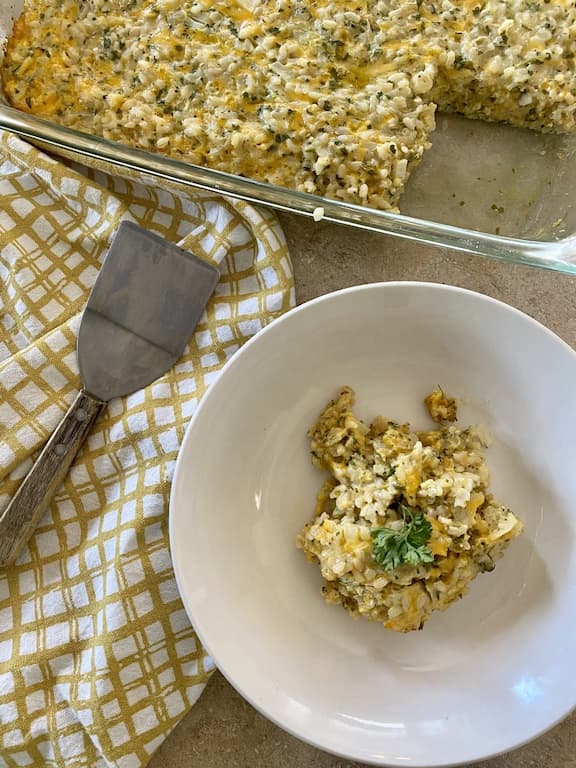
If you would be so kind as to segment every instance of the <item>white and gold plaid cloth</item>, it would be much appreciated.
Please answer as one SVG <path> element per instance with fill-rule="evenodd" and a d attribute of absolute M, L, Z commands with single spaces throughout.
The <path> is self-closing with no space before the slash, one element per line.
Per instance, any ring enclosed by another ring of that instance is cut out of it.
<path fill-rule="evenodd" d="M 292 270 L 283 234 L 273 214 L 203 192 L 168 192 L 58 163 L 13 136 L 0 132 L 0 509 L 4 508 L 32 461 L 71 402 L 79 387 L 75 348 L 80 315 L 102 259 L 121 220 L 129 219 L 219 265 L 223 276 L 185 354 L 171 371 L 146 389 L 110 403 L 17 564 L 0 572 L 0 766 L 134 768 L 145 765 L 156 748 L 196 701 L 213 666 L 196 638 L 179 599 L 168 549 L 168 496 L 174 465 L 185 428 L 199 400 L 226 360 L 254 333 L 293 304 Z"/>

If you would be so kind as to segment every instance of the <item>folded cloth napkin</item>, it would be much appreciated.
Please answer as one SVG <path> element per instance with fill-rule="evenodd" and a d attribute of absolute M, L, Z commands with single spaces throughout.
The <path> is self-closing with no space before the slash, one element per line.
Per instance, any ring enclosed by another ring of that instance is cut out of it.
<path fill-rule="evenodd" d="M 121 220 L 129 219 L 219 265 L 223 277 L 184 355 L 168 373 L 146 389 L 108 405 L 28 545 L 14 565 L 0 572 L 0 766 L 136 767 L 145 765 L 161 742 L 197 700 L 213 667 L 192 629 L 179 598 L 170 559 L 168 539 L 168 498 L 172 474 L 184 430 L 202 395 L 225 363 L 245 340 L 293 304 L 292 270 L 283 234 L 273 213 L 200 191 L 165 191 L 57 162 L 13 136 L 0 131 L 0 510 L 4 507 L 79 388 L 75 346 L 80 315 L 102 259 Z"/>

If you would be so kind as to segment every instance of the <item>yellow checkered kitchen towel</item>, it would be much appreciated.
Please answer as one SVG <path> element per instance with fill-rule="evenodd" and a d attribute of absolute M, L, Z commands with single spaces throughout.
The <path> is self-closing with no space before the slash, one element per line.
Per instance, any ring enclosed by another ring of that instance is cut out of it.
<path fill-rule="evenodd" d="M 121 220 L 129 219 L 219 265 L 223 276 L 186 353 L 173 369 L 145 390 L 109 404 L 27 548 L 14 565 L 0 572 L 0 766 L 135 767 L 145 765 L 156 748 L 196 701 L 213 667 L 188 622 L 177 592 L 168 548 L 168 501 L 170 481 L 184 430 L 200 398 L 226 361 L 245 340 L 293 304 L 292 271 L 283 234 L 273 214 L 203 192 L 168 192 L 93 172 L 85 173 L 53 160 L 13 136 L 0 132 L 0 510 L 4 507 L 39 450 L 71 402 L 79 386 L 75 349 L 79 317 L 110 241 Z"/>

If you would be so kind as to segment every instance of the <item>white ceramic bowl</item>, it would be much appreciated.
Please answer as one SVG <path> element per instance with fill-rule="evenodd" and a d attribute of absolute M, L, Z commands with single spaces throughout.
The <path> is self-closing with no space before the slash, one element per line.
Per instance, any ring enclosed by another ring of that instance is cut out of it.
<path fill-rule="evenodd" d="M 262 331 L 228 363 L 203 400 L 191 422 L 178 460 L 171 498 L 170 537 L 177 579 L 186 609 L 200 637 L 222 672 L 249 702 L 287 731 L 325 750 L 362 762 L 398 766 L 443 766 L 465 763 L 500 753 L 530 740 L 565 717 L 576 703 L 576 462 L 576 354 L 563 342 L 528 316 L 482 295 L 436 284 L 385 283 L 352 288 L 325 296 L 295 309 Z M 380 413 L 430 428 L 420 401 L 437 384 L 464 400 L 459 422 L 486 424 L 495 440 L 487 455 L 495 494 L 523 518 L 526 533 L 513 543 L 493 573 L 479 576 L 465 599 L 430 620 L 422 631 L 401 636 L 368 621 L 352 619 L 339 607 L 325 605 L 320 593 L 321 576 L 295 545 L 296 533 L 311 518 L 322 475 L 311 466 L 306 432 L 328 400 L 345 383 L 357 390 L 357 411 L 368 419 Z"/>

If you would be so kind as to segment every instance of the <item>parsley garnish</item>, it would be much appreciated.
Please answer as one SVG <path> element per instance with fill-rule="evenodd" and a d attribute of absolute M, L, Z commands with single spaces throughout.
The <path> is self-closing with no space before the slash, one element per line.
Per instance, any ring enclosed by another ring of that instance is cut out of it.
<path fill-rule="evenodd" d="M 385 570 L 392 570 L 401 564 L 418 565 L 422 563 L 432 563 L 434 556 L 427 545 L 431 536 L 432 526 L 422 513 L 415 513 L 405 506 L 400 506 L 405 525 L 399 532 L 389 528 L 376 528 L 371 531 L 373 542 L 373 553 L 375 561 Z"/>

